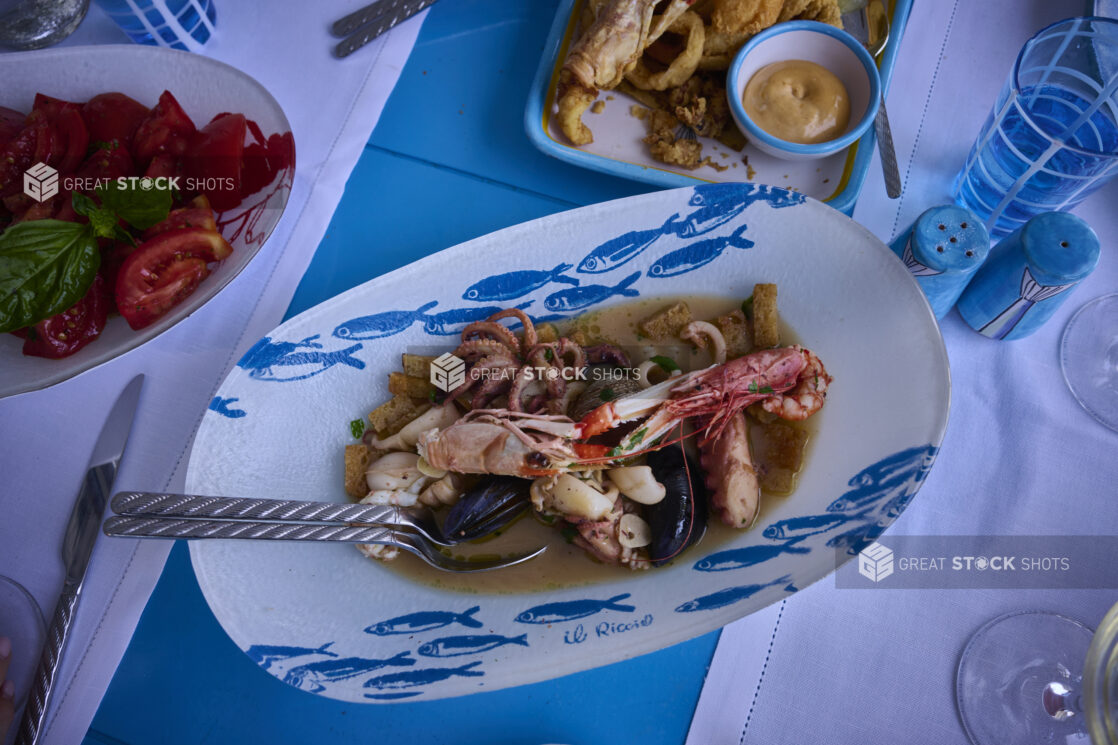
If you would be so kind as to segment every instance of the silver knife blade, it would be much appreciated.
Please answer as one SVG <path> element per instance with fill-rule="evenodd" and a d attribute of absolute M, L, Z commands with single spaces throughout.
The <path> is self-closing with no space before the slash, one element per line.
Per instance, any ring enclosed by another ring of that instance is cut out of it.
<path fill-rule="evenodd" d="M 66 578 L 48 630 L 47 637 L 19 727 L 16 741 L 17 745 L 33 745 L 39 740 L 60 660 L 73 620 L 89 561 L 117 470 L 131 430 L 143 381 L 141 374 L 128 383 L 112 407 L 96 443 L 85 475 L 68 522 L 61 551 L 66 570 Z"/>
<path fill-rule="evenodd" d="M 131 429 L 143 381 L 142 374 L 133 379 L 123 390 L 110 412 L 94 447 L 84 481 L 69 518 L 62 547 L 62 558 L 67 571 L 67 580 L 79 581 L 84 575 L 104 514 L 113 481 Z"/>

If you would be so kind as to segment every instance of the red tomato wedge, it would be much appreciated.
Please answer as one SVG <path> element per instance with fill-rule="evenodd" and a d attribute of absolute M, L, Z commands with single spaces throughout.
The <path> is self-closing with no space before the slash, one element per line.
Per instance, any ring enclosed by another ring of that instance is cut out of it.
<path fill-rule="evenodd" d="M 247 129 L 246 118 L 241 114 L 219 114 L 192 138 L 189 150 L 184 158 L 185 174 L 202 186 L 201 190 L 209 199 L 216 212 L 236 207 L 242 200 L 244 145 Z"/>
<path fill-rule="evenodd" d="M 58 359 L 73 354 L 98 337 L 106 324 L 108 312 L 108 299 L 104 289 L 104 282 L 101 276 L 97 275 L 84 297 L 68 310 L 39 322 L 33 326 L 14 333 L 25 339 L 22 350 L 24 355 Z"/>
<path fill-rule="evenodd" d="M 199 195 L 188 206 L 177 209 L 171 211 L 166 219 L 145 231 L 142 238 L 146 241 L 166 231 L 186 228 L 201 228 L 217 232 L 217 227 L 213 211 L 208 200 L 204 195 Z"/>
<path fill-rule="evenodd" d="M 95 143 L 115 143 L 126 149 L 132 142 L 133 136 L 142 122 L 148 117 L 150 111 L 147 107 L 122 93 L 110 92 L 96 95 L 83 105 L 81 112 L 89 133 L 90 140 Z"/>
<path fill-rule="evenodd" d="M 196 130 L 195 125 L 169 91 L 164 91 L 160 96 L 158 103 L 138 126 L 132 140 L 132 153 L 137 162 L 146 167 L 149 161 L 155 156 L 161 153 L 180 155 L 187 150 L 190 138 Z"/>
<path fill-rule="evenodd" d="M 5 107 L 0 106 L 0 148 L 2 148 L 23 129 L 26 116 L 21 113 Z"/>
<path fill-rule="evenodd" d="M 133 329 L 140 329 L 149 325 L 192 293 L 209 272 L 207 265 L 225 258 L 232 252 L 232 248 L 218 232 L 199 228 L 182 228 L 164 232 L 144 242 L 126 258 L 117 275 L 115 293 L 117 308 Z"/>

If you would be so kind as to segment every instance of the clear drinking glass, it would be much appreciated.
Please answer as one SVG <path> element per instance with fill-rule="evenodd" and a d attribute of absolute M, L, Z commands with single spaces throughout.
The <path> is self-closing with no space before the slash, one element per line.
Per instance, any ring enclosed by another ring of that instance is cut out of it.
<path fill-rule="evenodd" d="M 954 185 L 954 199 L 983 219 L 992 238 L 1002 238 L 1041 212 L 1070 210 L 1118 172 L 1118 20 L 1096 17 L 1066 19 L 1042 30 L 1025 44 Z"/>
<path fill-rule="evenodd" d="M 90 0 L 0 0 L 0 49 L 27 50 L 42 48 L 60 42 L 72 33 L 85 17 Z"/>
<path fill-rule="evenodd" d="M 0 636 L 10 637 L 12 644 L 11 661 L 7 676 L 15 685 L 15 701 L 17 716 L 5 738 L 0 733 L 0 743 L 8 744 L 14 741 L 18 725 L 19 710 L 25 700 L 38 664 L 46 633 L 44 620 L 39 606 L 23 586 L 8 577 L 0 575 Z"/>
<path fill-rule="evenodd" d="M 136 43 L 155 45 L 195 52 L 199 52 L 215 33 L 216 25 L 216 8 L 213 0 L 95 0 L 96 4 Z"/>
<path fill-rule="evenodd" d="M 966 733 L 973 745 L 1033 745 L 1037 743 L 1092 743 L 1096 745 L 1118 745 L 1118 605 L 1113 606 L 1095 632 L 1079 622 L 1056 613 L 1040 611 L 1022 611 L 995 618 L 980 629 L 968 643 L 961 656 L 956 676 L 956 700 Z"/>
<path fill-rule="evenodd" d="M 1110 429 L 1118 431 L 1118 292 L 1096 298 L 1079 309 L 1068 322 L 1061 339 L 1060 359 L 1063 375 L 1073 395 L 1088 413 Z"/>

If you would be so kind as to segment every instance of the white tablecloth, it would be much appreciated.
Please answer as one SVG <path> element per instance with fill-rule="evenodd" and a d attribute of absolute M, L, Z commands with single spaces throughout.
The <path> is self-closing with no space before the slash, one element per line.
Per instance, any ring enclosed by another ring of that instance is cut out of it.
<path fill-rule="evenodd" d="M 327 4 L 290 0 L 256 3 L 218 0 L 218 32 L 204 52 L 247 72 L 269 89 L 284 108 L 296 138 L 297 168 L 291 200 L 278 228 L 250 266 L 200 312 L 151 342 L 110 363 L 47 390 L 0 400 L 0 573 L 10 575 L 31 590 L 49 620 L 64 575 L 59 554 L 63 530 L 97 434 L 120 389 L 138 372 L 146 375 L 139 411 L 117 480 L 116 489 L 182 490 L 190 442 L 220 381 L 248 347 L 280 321 L 342 195 L 347 178 L 360 155 L 415 42 L 423 17 L 410 20 L 342 62 L 332 58 L 328 24 L 366 3 L 362 0 L 340 0 Z M 48 718 L 44 743 L 80 743 L 164 565 L 170 542 L 98 541 Z M 129 40 L 95 7 L 67 44 L 125 43 Z M 4 57 L 0 54 L 0 82 L 4 76 Z"/>
<path fill-rule="evenodd" d="M 1118 590 L 966 590 L 838 589 L 830 577 L 723 630 L 687 739 L 688 745 L 756 743 L 966 743 L 954 702 L 954 672 L 965 641 L 988 619 L 1016 609 L 1046 609 L 1078 618 L 1093 627 L 1118 599 Z M 920 493 L 887 534 L 919 535 L 1118 535 L 1118 435 L 1099 424 L 1079 407 L 1063 383 L 1057 352 L 1060 334 L 1071 313 L 1088 300 L 1118 288 L 1118 184 L 1113 182 L 1074 211 L 1092 225 L 1103 243 L 1100 263 L 1051 320 L 1033 336 L 1014 342 L 991 341 L 972 331 L 953 311 L 941 324 L 950 359 L 953 386 L 950 421 L 940 455 Z M 1059 0 L 916 0 L 907 28 L 887 102 L 905 186 L 901 200 L 887 200 L 876 158 L 853 217 L 888 242 L 929 206 L 950 202 L 951 185 L 1023 42 L 1047 23 L 1083 12 L 1082 3 Z M 920 395 L 920 381 L 913 380 L 913 395 Z"/>

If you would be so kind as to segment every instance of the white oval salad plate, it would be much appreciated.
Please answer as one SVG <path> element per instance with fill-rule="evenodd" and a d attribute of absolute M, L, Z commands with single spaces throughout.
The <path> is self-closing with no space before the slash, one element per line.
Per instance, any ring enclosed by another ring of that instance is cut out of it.
<path fill-rule="evenodd" d="M 30 112 L 36 93 L 79 103 L 105 92 L 121 92 L 151 108 L 164 90 L 170 91 L 199 129 L 221 112 L 241 113 L 258 124 L 265 135 L 290 132 L 290 125 L 280 105 L 264 87 L 248 75 L 228 65 L 197 54 L 145 45 L 98 45 L 6 54 L 0 57 L 0 105 L 21 112 Z M 219 229 L 235 251 L 215 268 L 194 293 L 147 327 L 134 331 L 121 316 L 112 315 L 100 336 L 73 355 L 57 360 L 22 355 L 22 340 L 10 334 L 0 334 L 0 397 L 36 390 L 61 382 L 137 347 L 185 319 L 223 289 L 252 260 L 280 220 L 291 189 L 295 163 L 278 173 L 273 182 L 234 208 L 216 214 Z"/>
<path fill-rule="evenodd" d="M 344 501 L 341 452 L 352 437 L 348 424 L 388 398 L 385 380 L 407 348 L 453 347 L 464 324 L 493 313 L 493 294 L 535 316 L 598 309 L 631 300 L 704 294 L 744 299 L 755 282 L 777 282 L 781 315 L 834 376 L 795 493 L 766 507 L 756 525 L 725 543 L 693 546 L 670 565 L 639 573 L 620 568 L 603 580 L 530 592 L 453 591 L 418 582 L 360 555 L 352 545 L 202 540 L 190 543 L 193 565 L 206 599 L 231 639 L 266 671 L 302 690 L 354 703 L 428 700 L 526 684 L 641 655 L 711 631 L 818 581 L 874 540 L 907 506 L 933 463 L 947 423 L 950 389 L 948 361 L 938 326 L 920 290 L 901 261 L 872 234 L 837 211 L 794 192 L 752 184 L 705 184 L 589 206 L 509 228 L 451 248 L 359 286 L 291 319 L 257 342 L 225 380 L 198 433 L 189 465 L 187 487 L 194 494 Z"/>

